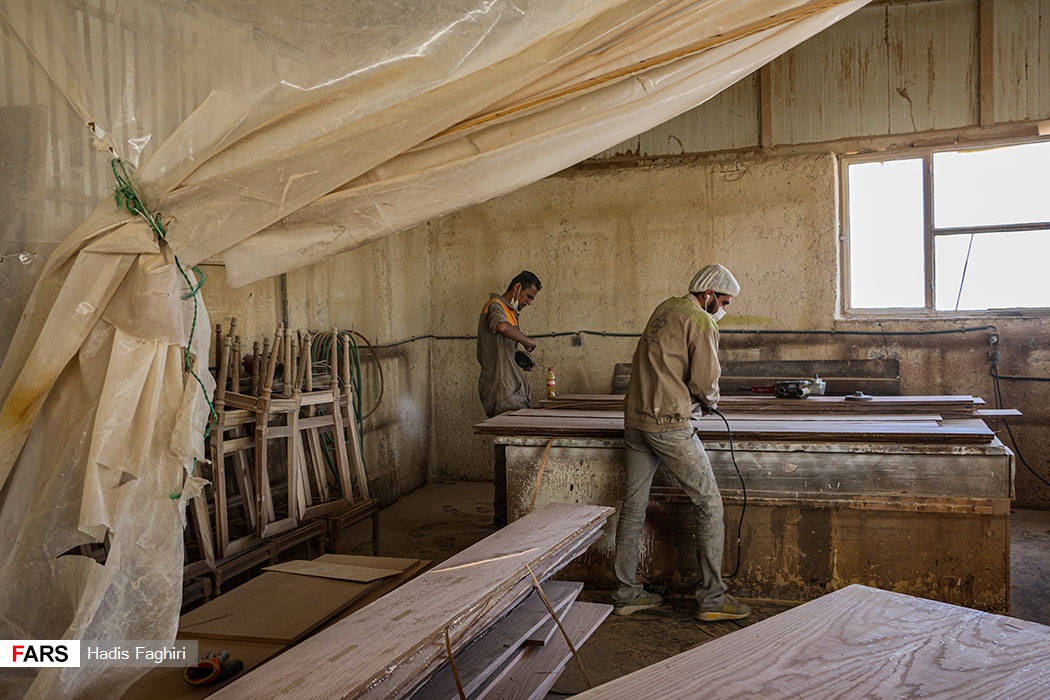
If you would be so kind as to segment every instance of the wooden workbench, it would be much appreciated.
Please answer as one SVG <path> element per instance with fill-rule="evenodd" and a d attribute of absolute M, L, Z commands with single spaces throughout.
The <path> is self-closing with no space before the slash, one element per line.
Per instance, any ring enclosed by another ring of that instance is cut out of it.
<path fill-rule="evenodd" d="M 752 421 L 745 416 L 733 417 L 735 457 L 747 489 L 740 570 L 730 589 L 743 596 L 809 600 L 856 582 L 992 612 L 1008 611 L 1009 575 L 1009 512 L 1013 478 L 1013 455 L 979 419 L 942 420 L 938 415 L 912 413 L 896 421 L 870 415 L 858 420 L 822 420 L 823 433 L 798 416 Z M 540 410 L 499 416 L 476 426 L 477 431 L 495 435 L 497 458 L 506 462 L 510 520 L 528 513 L 543 455 L 553 436 L 535 503 L 562 501 L 618 506 L 622 497 L 622 415 L 567 416 Z M 641 576 L 647 581 L 683 590 L 699 575 L 688 555 L 691 509 L 683 491 L 662 468 L 655 476 L 643 539 Z M 724 430 L 705 418 L 702 433 L 725 504 L 726 538 L 724 572 L 736 565 L 737 527 L 744 501 Z M 564 574 L 594 587 L 613 588 L 614 518 L 599 541 Z M 535 427 L 544 423 L 556 427 L 545 434 Z M 519 422 L 532 417 L 538 422 L 524 429 Z M 589 430 L 581 421 L 596 420 Z"/>

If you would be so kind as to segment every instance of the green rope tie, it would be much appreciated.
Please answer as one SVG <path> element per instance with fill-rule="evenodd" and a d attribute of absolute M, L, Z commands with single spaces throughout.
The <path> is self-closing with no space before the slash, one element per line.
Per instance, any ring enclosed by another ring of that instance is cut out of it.
<path fill-rule="evenodd" d="M 217 413 L 202 379 L 198 376 L 193 367 L 191 350 L 199 313 L 198 295 L 206 280 L 206 274 L 197 266 L 191 268 L 195 279 L 191 280 L 190 276 L 178 257 L 173 253 L 177 268 L 186 284 L 188 291 L 180 296 L 182 300 L 193 299 L 193 314 L 188 343 L 183 354 L 185 371 L 192 376 L 200 388 L 209 407 L 210 417 L 202 439 L 206 441 L 217 420 Z M 167 234 L 158 212 L 154 214 L 149 212 L 139 196 L 133 185 L 125 163 L 120 158 L 114 158 L 111 163 L 116 182 L 115 192 L 114 196 L 118 209 L 122 208 L 134 215 L 142 217 L 147 223 L 160 243 L 167 244 Z M 173 500 L 181 499 L 181 492 L 171 491 L 168 496 Z M 197 461 L 195 457 L 190 475 L 196 474 Z"/>

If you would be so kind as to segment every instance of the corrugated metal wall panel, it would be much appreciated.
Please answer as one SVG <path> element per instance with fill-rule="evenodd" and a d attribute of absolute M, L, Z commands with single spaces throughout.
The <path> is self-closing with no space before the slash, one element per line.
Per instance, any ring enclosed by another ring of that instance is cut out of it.
<path fill-rule="evenodd" d="M 891 73 L 887 40 L 887 7 L 863 8 L 771 63 L 771 85 L 772 145 L 824 141 L 860 134 L 887 134 L 889 127 L 889 97 L 886 87 L 890 82 Z"/>
<path fill-rule="evenodd" d="M 875 6 L 861 10 L 772 63 L 772 131 L 775 144 L 818 142 L 850 137 L 911 133 L 977 124 L 978 114 L 978 0 L 947 0 L 935 2 Z"/>
<path fill-rule="evenodd" d="M 981 6 L 992 7 L 995 54 L 990 64 L 994 100 L 993 123 L 1050 119 L 1050 0 L 919 0 L 912 2 L 888 2 L 866 7 L 772 62 L 768 68 L 771 142 L 762 145 L 789 145 L 970 127 L 980 124 L 981 77 Z M 600 158 L 628 155 L 654 156 L 709 152 L 758 146 L 760 105 L 752 102 L 758 93 L 756 74 L 696 109 L 601 154 Z"/>
<path fill-rule="evenodd" d="M 890 52 L 889 114 L 890 134 L 899 134 L 976 125 L 979 120 L 979 5 L 977 0 L 949 0 L 941 2 L 915 3 L 887 7 L 887 31 Z"/>
<path fill-rule="evenodd" d="M 1008 122 L 1029 119 L 1044 119 L 1050 117 L 1050 17 L 1050 0 L 996 0 L 993 5 L 994 49 L 993 69 L 994 119 L 998 122 Z"/>
<path fill-rule="evenodd" d="M 653 129 L 643 133 L 597 155 L 594 159 L 605 159 L 627 155 L 651 156 L 674 155 L 755 147 L 759 144 L 758 127 L 758 75 L 753 73 L 701 105 Z"/>

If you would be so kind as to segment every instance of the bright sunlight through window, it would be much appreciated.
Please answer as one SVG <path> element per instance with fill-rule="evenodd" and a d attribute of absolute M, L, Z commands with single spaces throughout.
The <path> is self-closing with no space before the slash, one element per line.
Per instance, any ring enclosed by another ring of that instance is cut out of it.
<path fill-rule="evenodd" d="M 854 160 L 846 165 L 847 283 L 849 310 L 879 310 L 963 312 L 1050 307 L 1050 287 L 1044 267 L 1050 259 L 1050 200 L 1045 191 L 1050 178 L 1050 141 L 979 149 L 928 152 L 920 156 L 886 160 Z M 926 213 L 924 190 L 931 192 L 932 211 Z"/>

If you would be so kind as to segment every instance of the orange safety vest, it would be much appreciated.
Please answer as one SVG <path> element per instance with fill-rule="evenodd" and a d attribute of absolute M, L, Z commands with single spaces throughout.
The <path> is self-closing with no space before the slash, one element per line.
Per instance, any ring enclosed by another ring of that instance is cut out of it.
<path fill-rule="evenodd" d="M 487 315 L 493 302 L 498 302 L 503 308 L 510 324 L 516 327 L 518 326 L 518 319 L 517 312 L 513 309 L 499 297 L 494 297 L 489 299 L 483 308 L 481 314 Z"/>

